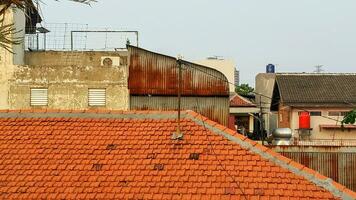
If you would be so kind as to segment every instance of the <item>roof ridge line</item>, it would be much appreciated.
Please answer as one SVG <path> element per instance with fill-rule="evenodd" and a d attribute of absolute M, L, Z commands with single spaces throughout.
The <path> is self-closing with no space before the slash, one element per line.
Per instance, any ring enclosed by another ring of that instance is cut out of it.
<path fill-rule="evenodd" d="M 0 110 L 0 118 L 84 118 L 99 119 L 103 118 L 108 119 L 176 119 L 178 115 L 174 115 L 175 111 L 133 111 L 111 110 L 60 110 L 35 109 L 31 110 Z M 183 116 L 185 114 L 183 111 Z"/>
<path fill-rule="evenodd" d="M 336 182 L 330 178 L 323 175 L 314 170 L 309 168 L 278 153 L 258 143 L 251 140 L 244 136 L 236 134 L 236 132 L 205 117 L 193 111 L 187 111 L 187 115 L 186 117 L 192 120 L 196 123 L 207 128 L 211 131 L 218 134 L 231 141 L 239 145 L 243 148 L 254 153 L 259 155 L 263 158 L 295 174 L 303 177 L 307 180 L 311 182 L 320 187 L 324 188 L 336 197 L 341 198 L 347 200 L 351 200 L 356 199 L 356 192 L 352 191 L 344 186 Z"/>

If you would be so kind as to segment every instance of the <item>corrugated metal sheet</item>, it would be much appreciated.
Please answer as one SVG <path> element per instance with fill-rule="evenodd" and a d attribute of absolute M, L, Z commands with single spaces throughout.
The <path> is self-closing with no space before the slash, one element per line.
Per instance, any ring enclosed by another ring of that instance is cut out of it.
<path fill-rule="evenodd" d="M 325 176 L 326 176 L 354 191 L 356 191 L 356 154 L 355 147 L 298 147 L 293 146 L 289 147 L 282 147 L 274 148 L 276 151 L 287 157 L 308 167 L 317 171 Z"/>
<path fill-rule="evenodd" d="M 228 122 L 229 110 L 229 99 L 225 97 L 181 97 L 181 110 L 192 110 L 201 114 L 219 123 L 227 126 Z M 154 96 L 130 96 L 130 109 L 133 110 L 177 110 L 177 97 L 173 97 L 161 96 L 162 97 Z"/>
<path fill-rule="evenodd" d="M 155 95 L 162 96 L 177 95 L 178 85 L 178 70 L 176 58 L 152 52 L 137 47 L 127 46 L 130 53 L 129 82 L 130 95 Z M 182 95 L 188 96 L 192 95 L 205 96 L 229 96 L 229 86 L 227 78 L 220 72 L 214 69 L 199 65 L 184 61 L 182 76 L 183 77 L 182 84 Z"/>
<path fill-rule="evenodd" d="M 32 88 L 30 94 L 30 102 L 31 106 L 47 106 L 48 104 L 48 89 L 46 88 Z"/>
<path fill-rule="evenodd" d="M 106 90 L 104 89 L 89 89 L 88 93 L 88 98 L 89 106 L 105 106 L 106 104 Z"/>

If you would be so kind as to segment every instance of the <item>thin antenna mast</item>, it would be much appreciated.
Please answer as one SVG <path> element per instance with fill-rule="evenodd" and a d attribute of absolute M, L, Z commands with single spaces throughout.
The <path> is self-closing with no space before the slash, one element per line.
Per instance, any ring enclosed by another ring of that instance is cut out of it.
<path fill-rule="evenodd" d="M 177 61 L 178 69 L 178 120 L 177 131 L 173 133 L 172 139 L 175 140 L 182 140 L 183 138 L 183 133 L 181 131 L 181 97 L 182 79 L 182 63 L 181 56 L 178 56 Z"/>
<path fill-rule="evenodd" d="M 316 73 L 320 73 L 324 71 L 323 68 L 322 70 L 323 65 L 316 65 L 315 68 L 314 72 Z"/>

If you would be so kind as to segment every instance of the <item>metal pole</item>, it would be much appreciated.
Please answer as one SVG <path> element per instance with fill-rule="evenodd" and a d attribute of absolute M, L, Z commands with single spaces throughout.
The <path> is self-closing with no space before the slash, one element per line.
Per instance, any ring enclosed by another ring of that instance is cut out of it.
<path fill-rule="evenodd" d="M 264 132 L 263 121 L 262 106 L 261 95 L 260 98 L 260 129 L 261 135 L 262 145 L 264 145 Z"/>
<path fill-rule="evenodd" d="M 140 33 L 136 32 L 136 38 L 137 42 L 136 40 L 137 47 L 139 47 L 139 34 Z"/>
<path fill-rule="evenodd" d="M 37 46 L 37 51 L 39 51 L 39 33 L 36 34 L 37 44 L 36 43 Z"/>
<path fill-rule="evenodd" d="M 183 138 L 183 133 L 181 131 L 181 122 L 180 124 L 181 118 L 181 99 L 182 77 L 182 62 L 179 57 L 177 61 L 178 67 L 178 101 L 178 123 L 176 132 L 173 133 L 172 139 L 175 140 L 182 140 Z"/>
<path fill-rule="evenodd" d="M 44 33 L 44 50 L 46 50 L 46 33 Z"/>
<path fill-rule="evenodd" d="M 177 129 L 178 135 L 181 133 L 180 126 L 181 108 L 181 87 L 182 75 L 181 62 L 182 61 L 178 60 L 179 73 L 178 74 L 179 78 L 178 76 L 178 131 Z"/>
<path fill-rule="evenodd" d="M 73 45 L 73 31 L 71 31 L 71 50 L 72 52 L 74 48 Z"/>

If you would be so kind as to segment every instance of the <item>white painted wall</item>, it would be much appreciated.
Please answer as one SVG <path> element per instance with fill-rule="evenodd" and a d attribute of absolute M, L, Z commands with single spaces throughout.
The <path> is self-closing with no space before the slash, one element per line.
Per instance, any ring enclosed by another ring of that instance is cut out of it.
<path fill-rule="evenodd" d="M 209 67 L 217 70 L 224 74 L 230 83 L 235 83 L 235 78 L 234 74 L 235 68 L 236 65 L 234 61 L 229 59 L 204 59 L 206 60 L 195 61 L 195 63 Z M 231 92 L 235 92 L 235 86 L 231 84 L 229 84 L 229 91 Z"/>
<path fill-rule="evenodd" d="M 13 76 L 14 71 L 15 67 L 14 62 L 14 55 L 8 51 L 2 48 L 0 48 L 0 109 L 9 109 L 9 103 L 8 99 L 9 93 L 9 78 Z M 14 23 L 14 12 L 12 8 L 8 9 L 3 17 L 5 17 L 5 19 L 3 23 L 3 25 Z"/>
<path fill-rule="evenodd" d="M 356 139 L 356 129 L 342 131 L 339 129 L 322 129 L 320 130 L 319 126 L 320 124 L 325 125 L 342 125 L 334 120 L 338 120 L 340 121 L 344 118 L 341 116 L 338 117 L 334 116 L 328 116 L 328 112 L 331 111 L 349 111 L 350 109 L 331 108 L 325 109 L 326 108 L 320 109 L 312 109 L 305 108 L 301 109 L 292 109 L 291 122 L 291 127 L 293 131 L 295 136 L 297 136 L 297 130 L 299 126 L 299 117 L 298 112 L 305 110 L 312 111 L 320 111 L 322 112 L 322 116 L 311 116 L 311 128 L 314 128 L 311 132 L 311 139 Z M 332 118 L 333 119 L 328 119 L 328 118 Z"/>
<path fill-rule="evenodd" d="M 19 38 L 25 39 L 25 35 L 26 19 L 24 12 L 22 10 L 13 8 L 13 19 L 14 25 L 16 29 L 16 34 L 15 32 L 14 37 Z M 24 40 L 22 43 L 18 45 L 14 45 L 13 48 L 14 55 L 13 58 L 13 63 L 16 65 L 23 65 L 24 63 L 24 55 L 25 47 Z"/>

